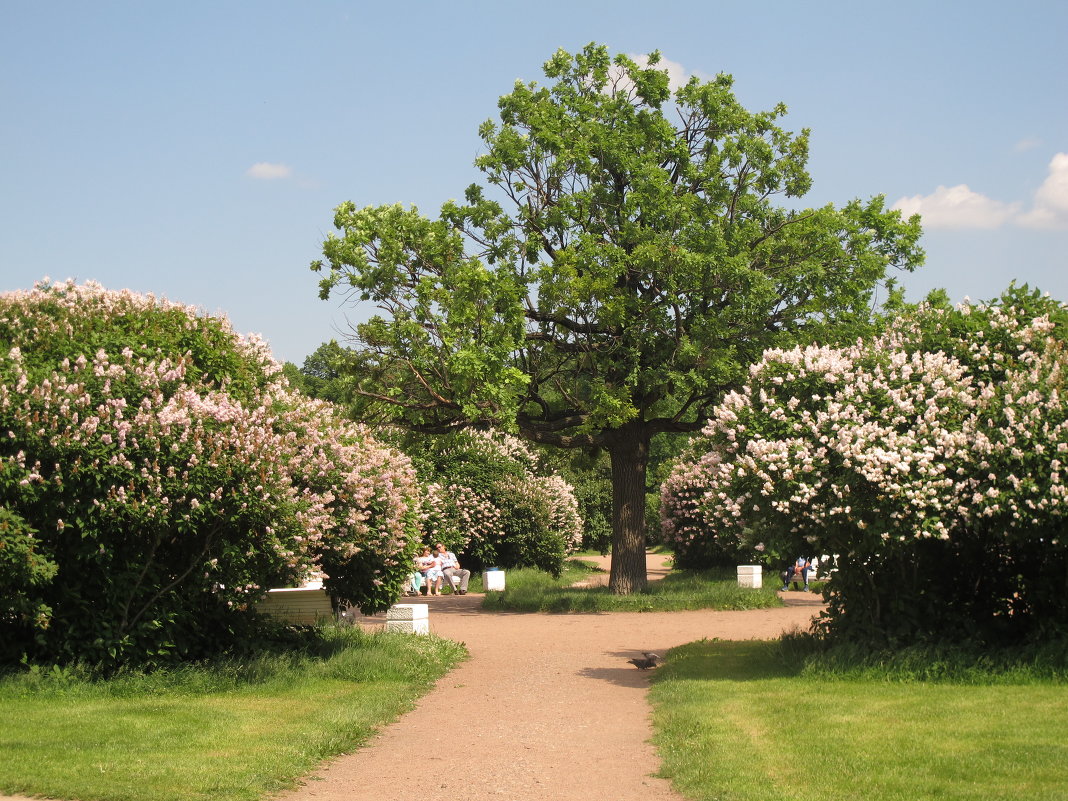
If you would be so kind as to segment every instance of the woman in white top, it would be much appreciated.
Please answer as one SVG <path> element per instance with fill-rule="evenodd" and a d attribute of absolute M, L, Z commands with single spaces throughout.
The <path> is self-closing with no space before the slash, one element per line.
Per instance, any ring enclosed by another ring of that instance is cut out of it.
<path fill-rule="evenodd" d="M 432 554 L 429 546 L 424 546 L 416 559 L 416 564 L 425 579 L 428 595 L 440 595 L 443 584 L 443 574 L 440 558 Z"/>

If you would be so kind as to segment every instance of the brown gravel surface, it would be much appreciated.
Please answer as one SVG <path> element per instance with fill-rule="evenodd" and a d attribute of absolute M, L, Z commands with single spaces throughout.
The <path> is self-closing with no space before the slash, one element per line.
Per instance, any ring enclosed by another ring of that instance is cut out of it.
<path fill-rule="evenodd" d="M 471 656 L 418 702 L 417 708 L 383 731 L 362 750 L 339 758 L 305 779 L 302 788 L 281 797 L 282 801 L 364 801 L 409 801 L 414 798 L 442 798 L 472 801 L 653 801 L 681 799 L 666 780 L 653 777 L 660 764 L 651 745 L 650 711 L 646 701 L 650 672 L 638 670 L 626 661 L 647 650 L 662 654 L 674 646 L 702 639 L 770 639 L 794 627 L 804 627 L 823 606 L 817 595 L 783 592 L 786 608 L 732 612 L 613 613 L 560 615 L 481 612 L 482 595 L 440 596 L 426 599 L 432 633 L 466 643 Z M 654 579 L 665 573 L 664 558 L 651 555 L 649 574 Z M 372 617 L 366 625 L 383 625 Z"/>
<path fill-rule="evenodd" d="M 660 764 L 651 745 L 650 711 L 646 701 L 650 672 L 637 670 L 626 661 L 647 650 L 662 654 L 677 645 L 702 639 L 769 639 L 795 627 L 804 627 L 823 606 L 817 595 L 783 592 L 786 608 L 730 612 L 572 614 L 482 613 L 482 595 L 428 597 L 430 626 L 433 634 L 465 642 L 471 657 L 444 678 L 412 710 L 357 752 L 339 757 L 304 779 L 299 789 L 279 796 L 277 801 L 402 801 L 443 798 L 473 801 L 682 801 L 668 781 L 653 777 Z M 654 580 L 666 573 L 665 557 L 649 555 L 649 577 Z M 384 626 L 384 616 L 361 620 L 368 627 Z"/>

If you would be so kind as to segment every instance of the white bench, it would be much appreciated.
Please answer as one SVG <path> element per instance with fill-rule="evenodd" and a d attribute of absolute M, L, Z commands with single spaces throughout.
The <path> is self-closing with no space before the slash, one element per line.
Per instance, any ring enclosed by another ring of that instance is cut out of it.
<path fill-rule="evenodd" d="M 269 589 L 266 597 L 256 605 L 257 611 L 269 615 L 290 624 L 301 625 L 313 625 L 319 622 L 335 620 L 337 616 L 331 604 L 329 596 L 321 586 L 312 585 L 298 588 Z"/>

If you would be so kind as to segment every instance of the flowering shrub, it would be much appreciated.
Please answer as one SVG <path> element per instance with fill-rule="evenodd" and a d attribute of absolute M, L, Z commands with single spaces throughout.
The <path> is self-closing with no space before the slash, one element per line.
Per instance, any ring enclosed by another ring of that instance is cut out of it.
<path fill-rule="evenodd" d="M 20 541 L 55 570 L 54 578 L 25 583 L 19 612 L 0 606 L 0 628 L 34 657 L 119 664 L 134 662 L 163 663 L 231 648 L 249 629 L 251 604 L 271 586 L 284 586 L 321 570 L 333 595 L 377 610 L 394 598 L 416 534 L 418 490 L 408 459 L 376 443 L 364 429 L 342 422 L 327 408 L 291 393 L 263 342 L 236 336 L 226 321 L 157 298 L 67 282 L 0 295 L 0 505 L 37 531 L 15 528 Z M 12 536 L 2 528 L 4 547 Z"/>
<path fill-rule="evenodd" d="M 1062 587 L 1068 566 L 1064 464 L 1068 459 L 1068 394 L 1066 390 L 1068 311 L 1064 305 L 1023 290 L 1010 290 L 996 304 L 950 308 L 924 307 L 895 321 L 881 337 L 846 348 L 815 347 L 770 351 L 751 369 L 748 386 L 724 399 L 691 451 L 662 487 L 663 530 L 684 563 L 750 556 L 763 547 L 776 554 L 815 553 L 839 554 L 839 572 L 829 586 L 830 633 L 892 643 L 917 637 L 972 638 L 994 642 L 1068 632 L 1068 607 Z"/>
<path fill-rule="evenodd" d="M 0 632 L 19 633 L 17 637 L 6 636 L 0 640 L 0 663 L 14 661 L 21 655 L 18 643 L 32 636 L 35 629 L 46 629 L 50 623 L 51 609 L 39 599 L 39 587 L 47 584 L 55 575 L 56 566 L 39 553 L 39 541 L 34 537 L 35 533 L 20 516 L 0 506 Z"/>
<path fill-rule="evenodd" d="M 308 508 L 301 513 L 313 567 L 325 574 L 324 585 L 331 596 L 361 608 L 365 612 L 382 611 L 395 602 L 408 573 L 421 533 L 421 510 L 424 493 L 409 459 L 397 450 L 378 442 L 366 427 L 343 420 L 336 406 L 322 401 L 299 400 L 287 394 L 287 403 L 294 404 L 285 417 L 286 439 L 298 445 L 288 469 Z"/>
<path fill-rule="evenodd" d="M 583 523 L 573 488 L 558 475 L 540 475 L 540 461 L 523 441 L 499 432 L 464 430 L 445 436 L 430 437 L 409 445 L 408 450 L 422 461 L 424 473 L 432 478 L 427 495 L 425 525 L 431 538 L 443 541 L 459 554 L 463 563 L 477 570 L 487 566 L 508 567 L 532 566 L 559 575 L 566 555 L 581 546 Z"/>

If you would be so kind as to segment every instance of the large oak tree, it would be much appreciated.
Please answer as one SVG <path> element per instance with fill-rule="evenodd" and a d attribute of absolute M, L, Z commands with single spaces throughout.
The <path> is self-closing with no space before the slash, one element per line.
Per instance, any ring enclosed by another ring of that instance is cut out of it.
<path fill-rule="evenodd" d="M 620 594 L 645 587 L 644 536 L 645 480 L 650 441 L 660 433 L 696 431 L 725 390 L 738 385 L 765 348 L 826 337 L 836 324 L 866 319 L 891 267 L 911 270 L 921 262 L 918 219 L 904 221 L 879 198 L 819 208 L 774 205 L 779 198 L 799 198 L 809 190 L 807 129 L 793 135 L 778 126 L 786 107 L 753 114 L 737 103 L 730 76 L 690 81 L 673 93 L 655 52 L 644 66 L 593 43 L 574 55 L 560 50 L 543 66 L 550 85 L 518 82 L 499 102 L 499 121 L 481 125 L 484 153 L 475 160 L 487 184 L 468 187 L 464 202 L 447 202 L 433 220 L 400 205 L 362 208 L 342 203 L 323 249 L 321 297 L 338 292 L 376 304 L 384 313 L 357 327 L 360 414 L 432 432 L 472 422 L 501 424 L 540 444 L 605 450 L 611 457 L 613 488 L 613 556 L 610 587 Z"/>

